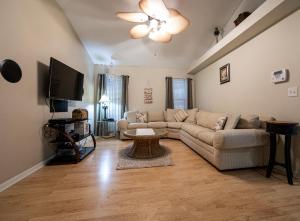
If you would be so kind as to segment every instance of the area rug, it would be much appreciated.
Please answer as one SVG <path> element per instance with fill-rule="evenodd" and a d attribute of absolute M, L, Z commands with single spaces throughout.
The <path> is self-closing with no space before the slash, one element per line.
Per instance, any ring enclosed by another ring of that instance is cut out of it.
<path fill-rule="evenodd" d="M 171 157 L 171 152 L 170 150 L 166 148 L 166 153 L 162 156 L 157 158 L 147 159 L 134 159 L 127 156 L 126 153 L 128 150 L 128 148 L 127 148 L 119 151 L 119 160 L 116 168 L 117 170 L 130 169 L 143 168 L 158 167 L 173 166 L 174 164 Z"/>

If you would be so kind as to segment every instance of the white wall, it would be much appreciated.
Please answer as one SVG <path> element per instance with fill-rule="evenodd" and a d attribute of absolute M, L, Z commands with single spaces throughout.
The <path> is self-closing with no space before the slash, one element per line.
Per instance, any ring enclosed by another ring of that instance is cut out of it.
<path fill-rule="evenodd" d="M 53 153 L 43 136 L 42 131 L 43 124 L 46 123 L 50 116 L 49 110 L 44 101 L 45 91 L 45 81 L 48 71 L 49 60 L 51 56 L 56 58 L 85 74 L 85 88 L 84 103 L 78 103 L 74 105 L 86 106 L 91 105 L 93 98 L 93 65 L 84 48 L 71 27 L 62 11 L 58 6 L 55 1 L 43 0 L 28 0 L 24 1 L 16 0 L 2 0 L 0 10 L 1 37 L 0 46 L 0 60 L 8 58 L 15 60 L 21 67 L 23 72 L 23 76 L 20 82 L 13 84 L 6 82 L 0 75 L 0 99 L 1 103 L 0 114 L 0 183 L 31 167 L 41 161 L 49 157 Z M 57 117 L 62 116 L 71 117 L 70 113 L 57 115 Z M 93 110 L 92 105 L 88 109 Z"/>
<path fill-rule="evenodd" d="M 300 11 L 298 10 L 283 20 L 273 26 L 235 50 L 198 73 L 195 77 L 196 91 L 196 102 L 199 107 L 203 109 L 221 112 L 254 113 L 259 113 L 276 117 L 279 120 L 287 120 L 300 122 L 300 97 L 287 97 L 287 88 L 293 86 L 300 86 L 300 47 L 299 43 L 300 35 Z M 281 68 L 287 68 L 290 72 L 290 78 L 288 82 L 279 84 L 275 84 L 271 83 L 271 72 Z M 222 85 L 219 84 L 219 68 L 230 62 L 231 70 L 231 81 Z M 299 136 L 293 140 L 295 154 L 295 165 L 298 175 L 300 174 L 300 138 Z"/>
<path fill-rule="evenodd" d="M 119 67 L 112 67 L 108 68 L 108 71 L 110 74 L 125 75 L 129 75 L 129 110 L 150 111 L 159 111 L 165 109 L 165 77 L 169 76 L 175 78 L 192 78 L 193 76 L 185 74 L 183 70 L 173 69 L 159 68 L 137 67 L 132 67 L 123 66 Z M 144 88 L 148 87 L 153 88 L 153 104 L 144 104 Z M 101 65 L 96 65 L 95 73 L 105 73 Z M 104 68 L 106 71 L 107 68 Z"/>

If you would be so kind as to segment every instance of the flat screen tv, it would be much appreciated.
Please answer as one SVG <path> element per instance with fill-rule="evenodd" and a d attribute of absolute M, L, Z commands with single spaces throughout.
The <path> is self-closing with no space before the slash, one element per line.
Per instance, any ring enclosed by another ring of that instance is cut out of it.
<path fill-rule="evenodd" d="M 83 93 L 83 89 L 84 75 L 78 71 L 57 60 L 56 59 L 51 57 L 50 60 L 50 66 L 49 70 L 50 74 L 49 85 L 49 98 L 51 99 L 62 100 L 76 100 L 81 101 L 82 99 Z"/>

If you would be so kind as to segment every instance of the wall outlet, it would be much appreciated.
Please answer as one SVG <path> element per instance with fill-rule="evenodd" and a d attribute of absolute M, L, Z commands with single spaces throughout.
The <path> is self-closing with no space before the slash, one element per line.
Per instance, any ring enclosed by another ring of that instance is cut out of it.
<path fill-rule="evenodd" d="M 297 97 L 298 95 L 298 87 L 294 86 L 296 87 L 289 87 L 288 90 L 288 96 L 291 97 Z"/>

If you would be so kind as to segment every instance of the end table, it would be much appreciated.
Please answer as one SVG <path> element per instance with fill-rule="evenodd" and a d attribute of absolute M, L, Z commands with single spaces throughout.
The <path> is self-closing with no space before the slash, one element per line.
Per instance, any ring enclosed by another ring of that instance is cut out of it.
<path fill-rule="evenodd" d="M 274 165 L 280 165 L 284 167 L 285 167 L 288 181 L 289 185 L 293 185 L 293 175 L 291 161 L 291 136 L 297 134 L 297 129 L 298 123 L 294 122 L 280 121 L 267 121 L 266 124 L 266 131 L 270 133 L 270 152 L 269 163 L 267 167 L 266 177 L 270 178 Z M 275 160 L 276 154 L 276 138 L 277 134 L 280 134 L 285 136 L 285 162 L 284 164 L 276 162 Z"/>
<path fill-rule="evenodd" d="M 101 120 L 103 121 L 98 121 L 98 125 L 100 134 L 102 138 L 111 138 L 116 136 L 116 121 L 114 120 Z"/>

